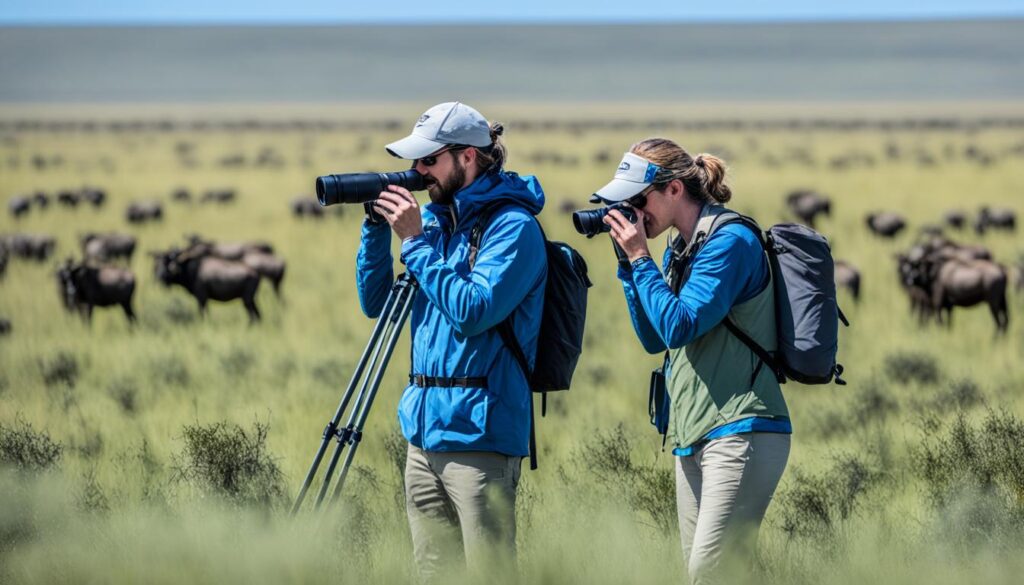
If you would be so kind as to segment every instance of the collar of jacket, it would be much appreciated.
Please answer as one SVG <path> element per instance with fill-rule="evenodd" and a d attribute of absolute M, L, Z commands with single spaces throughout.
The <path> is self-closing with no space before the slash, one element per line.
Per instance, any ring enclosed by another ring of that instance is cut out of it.
<path fill-rule="evenodd" d="M 424 207 L 446 231 L 452 231 L 452 209 L 459 228 L 470 225 L 470 220 L 480 213 L 487 205 L 502 200 L 520 205 L 534 215 L 538 214 L 544 206 L 545 198 L 542 188 L 536 178 L 532 176 L 520 177 L 517 173 L 498 170 L 482 174 L 472 183 L 455 194 L 452 206 L 430 203 Z"/>

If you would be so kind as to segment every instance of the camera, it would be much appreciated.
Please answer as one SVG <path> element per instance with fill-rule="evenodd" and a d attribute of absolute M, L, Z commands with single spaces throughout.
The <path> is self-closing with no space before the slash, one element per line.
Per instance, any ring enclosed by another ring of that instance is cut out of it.
<path fill-rule="evenodd" d="M 620 202 L 603 208 L 590 210 L 582 210 L 574 212 L 572 217 L 574 226 L 577 232 L 590 238 L 600 233 L 610 232 L 611 227 L 603 222 L 604 217 L 612 210 L 617 210 L 621 212 L 626 219 L 632 223 L 636 223 L 637 217 L 634 209 L 630 206 Z"/>
<path fill-rule="evenodd" d="M 325 175 L 316 178 L 316 192 L 318 201 L 323 207 L 340 203 L 366 203 L 376 200 L 381 192 L 389 185 L 397 185 L 412 191 L 424 190 L 427 186 L 425 177 L 412 168 L 402 172 L 380 173 L 356 173 Z"/>

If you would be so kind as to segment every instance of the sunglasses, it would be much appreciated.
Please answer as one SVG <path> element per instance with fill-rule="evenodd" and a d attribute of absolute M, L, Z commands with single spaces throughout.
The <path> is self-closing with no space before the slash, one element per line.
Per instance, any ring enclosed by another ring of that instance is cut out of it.
<path fill-rule="evenodd" d="M 431 167 L 436 164 L 440 155 L 446 152 L 454 152 L 460 150 L 464 150 L 468 146 L 455 146 L 451 147 L 447 147 L 440 150 L 431 155 L 418 159 L 415 163 L 420 163 L 427 167 Z"/>
<path fill-rule="evenodd" d="M 643 209 L 647 203 L 647 197 L 650 192 L 654 190 L 655 185 L 652 184 L 639 193 L 625 200 L 630 206 L 636 209 Z"/>

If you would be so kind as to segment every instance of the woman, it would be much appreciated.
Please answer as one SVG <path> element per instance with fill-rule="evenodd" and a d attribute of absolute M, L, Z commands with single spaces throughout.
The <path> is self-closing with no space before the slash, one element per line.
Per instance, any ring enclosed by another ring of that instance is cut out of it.
<path fill-rule="evenodd" d="M 725 165 L 719 158 L 704 153 L 693 157 L 670 139 L 652 138 L 635 144 L 624 157 L 614 180 L 595 194 L 608 204 L 624 202 L 634 209 L 638 220 L 632 224 L 617 208 L 604 217 L 620 258 L 619 272 L 633 324 L 643 346 L 650 354 L 667 350 L 666 381 L 670 401 L 667 439 L 672 441 L 675 458 L 678 512 L 684 557 L 692 583 L 706 583 L 722 576 L 723 570 L 749 570 L 758 529 L 787 463 L 792 429 L 786 404 L 776 377 L 726 324 L 726 319 L 770 352 L 777 347 L 772 274 L 758 234 L 743 222 L 726 223 L 712 232 L 686 260 L 672 262 L 693 238 L 699 221 L 702 228 L 723 211 L 732 194 L 725 182 Z M 664 253 L 663 266 L 668 277 L 663 277 L 649 251 L 646 240 L 657 237 L 672 227 L 679 233 Z"/>

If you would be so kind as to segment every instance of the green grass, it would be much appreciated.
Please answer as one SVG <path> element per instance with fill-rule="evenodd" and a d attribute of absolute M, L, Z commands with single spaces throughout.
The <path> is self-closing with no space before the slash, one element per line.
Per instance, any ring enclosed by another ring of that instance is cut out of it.
<path fill-rule="evenodd" d="M 57 257 L 40 265 L 13 260 L 0 287 L 0 316 L 13 320 L 13 334 L 0 340 L 0 453 L 57 442 L 61 454 L 52 465 L 4 471 L 0 509 L 0 580 L 23 583 L 408 581 L 413 573 L 402 499 L 395 409 L 407 368 L 408 342 L 403 339 L 370 418 L 343 506 L 323 518 L 287 519 L 284 503 L 294 495 L 372 325 L 359 311 L 353 280 L 360 214 L 356 208 L 318 222 L 291 218 L 288 199 L 310 191 L 316 174 L 402 167 L 380 147 L 403 134 L 404 126 L 393 131 L 81 132 L 8 131 L 0 137 L 0 197 L 88 184 L 108 188 L 106 208 L 34 210 L 22 221 L 0 216 L 0 231 L 49 232 L 59 239 Z M 1012 296 L 1010 334 L 998 339 L 986 307 L 956 311 L 954 329 L 918 326 L 896 281 L 893 254 L 911 243 L 915 226 L 937 221 L 945 208 L 975 209 L 983 203 L 1017 208 L 1024 185 L 1020 129 L 731 131 L 668 133 L 690 150 L 728 153 L 737 208 L 768 224 L 785 219 L 784 194 L 798 187 L 813 187 L 834 198 L 834 214 L 819 227 L 833 242 L 835 253 L 863 270 L 863 301 L 840 299 L 854 326 L 840 334 L 849 387 L 785 387 L 796 430 L 789 467 L 762 532 L 762 564 L 769 582 L 1012 582 L 1020 572 L 1020 496 L 1012 448 L 959 470 L 991 470 L 992 482 L 971 483 L 951 465 L 929 467 L 924 453 L 953 453 L 969 462 L 971 449 L 992 448 L 978 425 L 1015 437 L 1013 421 L 997 424 L 988 411 L 1023 417 L 1021 356 L 1024 352 L 1023 299 Z M 587 257 L 593 282 L 585 350 L 571 392 L 552 397 L 548 417 L 540 421 L 541 470 L 524 474 L 519 503 L 520 568 L 523 582 L 680 582 L 683 572 L 674 521 L 670 458 L 646 420 L 646 379 L 659 358 L 645 355 L 630 327 L 607 241 L 581 239 L 557 208 L 567 199 L 579 205 L 612 174 L 619 153 L 648 132 L 521 130 L 512 124 L 507 134 L 511 169 L 539 175 L 549 197 L 542 219 L 549 237 L 571 242 Z M 196 306 L 183 290 L 160 287 L 145 252 L 181 243 L 190 231 L 226 240 L 269 239 L 288 262 L 283 304 L 264 286 L 257 297 L 265 321 L 251 328 L 239 303 L 213 305 L 207 320 L 189 320 Z M 61 309 L 53 274 L 58 259 L 77 253 L 77 234 L 93 230 L 123 230 L 141 238 L 136 258 L 138 327 L 130 328 L 118 309 L 97 309 L 91 329 Z M 264 498 L 233 497 L 215 475 L 229 461 L 216 457 L 233 438 L 253 473 L 241 473 Z M 913 227 L 894 242 L 873 238 L 862 225 L 865 212 L 893 209 L 908 215 Z M 237 187 L 239 202 L 226 206 L 176 205 L 169 194 L 178 188 Z M 166 218 L 159 224 L 131 228 L 121 214 L 129 200 L 163 199 Z M 220 168 L 214 162 L 231 153 L 253 158 L 265 147 L 275 148 L 287 161 L 283 168 Z M 1014 262 L 1024 247 L 1014 235 L 956 236 L 988 245 L 1000 262 Z M 508 120 L 573 116 L 566 109 L 506 105 L 496 109 Z M 883 154 L 891 142 L 904 152 L 927 151 L 940 160 L 934 167 L 919 166 L 914 155 L 889 162 Z M 872 155 L 875 166 L 835 170 L 828 161 L 853 151 Z M 259 110 L 252 116 L 334 116 L 338 110 Z M 972 144 L 993 154 L 994 162 L 984 167 L 957 154 Z M 183 167 L 175 153 L 179 142 L 194 143 L 199 167 Z M 546 151 L 578 160 L 574 166 L 532 162 Z M 39 172 L 28 163 L 37 154 L 65 162 Z M 797 150 L 807 150 L 815 164 L 797 163 Z M 637 117 L 657 117 L 658 109 L 648 106 Z M 612 153 L 610 162 L 594 162 L 601 151 Z M 131 108 L 104 115 L 135 117 Z M 935 498 L 937 484 L 949 497 Z"/>

